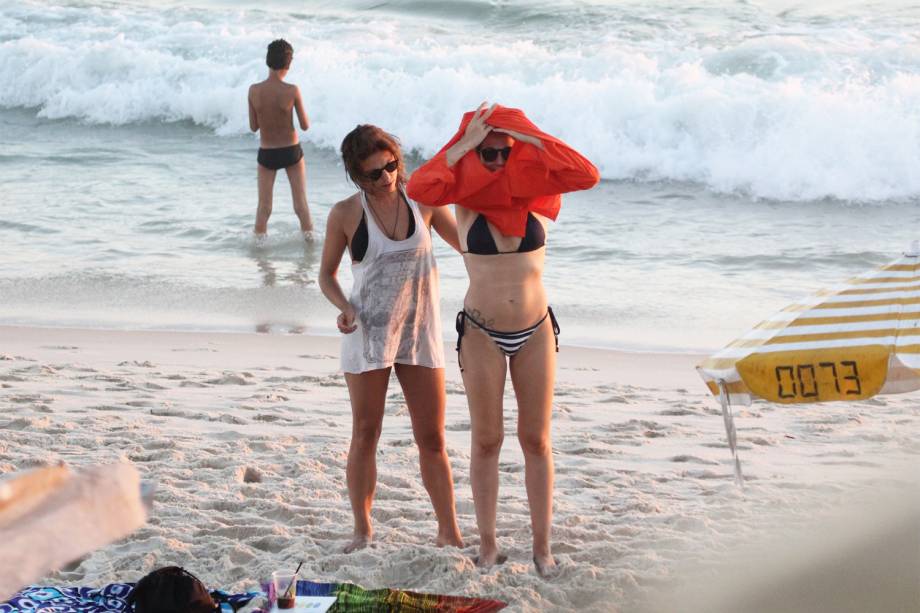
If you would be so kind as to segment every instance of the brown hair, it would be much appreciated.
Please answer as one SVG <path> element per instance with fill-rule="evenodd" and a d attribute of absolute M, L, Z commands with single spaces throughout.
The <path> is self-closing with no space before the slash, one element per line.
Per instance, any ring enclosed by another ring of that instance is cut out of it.
<path fill-rule="evenodd" d="M 267 46 L 266 63 L 268 67 L 275 70 L 288 69 L 291 63 L 293 55 L 293 48 L 285 39 L 276 39 Z"/>
<path fill-rule="evenodd" d="M 340 149 L 346 172 L 351 181 L 357 185 L 367 181 L 361 167 L 361 163 L 377 151 L 388 151 L 395 157 L 398 164 L 397 173 L 397 181 L 402 184 L 406 183 L 405 168 L 399 139 L 376 126 L 368 124 L 362 124 L 357 126 L 344 137 Z"/>
<path fill-rule="evenodd" d="M 141 579 L 127 596 L 128 610 L 137 613 L 212 613 L 218 607 L 207 590 L 198 578 L 180 567 L 170 566 L 156 569 Z"/>

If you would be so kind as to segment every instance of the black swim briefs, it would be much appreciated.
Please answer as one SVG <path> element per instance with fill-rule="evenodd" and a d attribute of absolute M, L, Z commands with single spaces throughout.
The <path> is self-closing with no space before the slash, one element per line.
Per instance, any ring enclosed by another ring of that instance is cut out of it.
<path fill-rule="evenodd" d="M 300 143 L 288 147 L 274 148 L 260 148 L 258 152 L 257 160 L 260 165 L 271 170 L 279 170 L 293 165 L 300 161 L 303 157 L 303 153 Z"/>

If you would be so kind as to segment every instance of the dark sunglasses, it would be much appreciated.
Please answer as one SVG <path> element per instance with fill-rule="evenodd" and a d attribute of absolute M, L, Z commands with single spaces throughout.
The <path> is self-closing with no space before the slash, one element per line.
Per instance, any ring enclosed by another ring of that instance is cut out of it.
<path fill-rule="evenodd" d="M 391 173 L 395 171 L 398 167 L 398 161 L 394 159 L 381 168 L 374 169 L 370 171 L 364 173 L 366 177 L 372 181 L 376 181 L 380 179 L 384 171 Z"/>
<path fill-rule="evenodd" d="M 506 162 L 509 157 L 512 148 L 510 145 L 502 148 L 492 148 L 490 147 L 477 149 L 482 160 L 486 162 L 491 162 L 495 161 L 500 153 L 502 157 Z"/>

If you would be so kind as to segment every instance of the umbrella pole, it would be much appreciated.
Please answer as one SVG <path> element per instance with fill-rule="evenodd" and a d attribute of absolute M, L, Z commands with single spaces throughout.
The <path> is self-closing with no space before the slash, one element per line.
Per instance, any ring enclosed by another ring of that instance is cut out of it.
<path fill-rule="evenodd" d="M 730 401 L 730 396 L 726 389 L 724 380 L 719 379 L 718 384 L 723 418 L 729 445 L 733 460 L 735 481 L 740 487 L 744 487 L 742 472 L 737 450 L 737 438 Z"/>

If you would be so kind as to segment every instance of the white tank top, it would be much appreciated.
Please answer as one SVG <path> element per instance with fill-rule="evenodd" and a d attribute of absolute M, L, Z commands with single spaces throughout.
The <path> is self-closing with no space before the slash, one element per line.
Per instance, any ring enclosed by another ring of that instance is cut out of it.
<path fill-rule="evenodd" d="M 368 234 L 368 246 L 362 261 L 352 264 L 354 281 L 350 301 L 356 312 L 357 331 L 342 336 L 341 366 L 344 372 L 357 373 L 391 366 L 395 363 L 444 368 L 444 358 L 439 305 L 439 279 L 429 230 L 423 220 L 416 204 L 401 191 L 415 220 L 415 229 L 412 235 L 401 241 L 392 240 L 382 232 L 369 208 L 365 194 L 360 193 Z"/>

